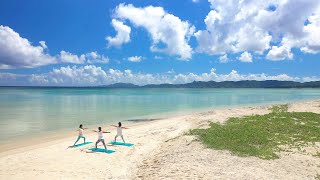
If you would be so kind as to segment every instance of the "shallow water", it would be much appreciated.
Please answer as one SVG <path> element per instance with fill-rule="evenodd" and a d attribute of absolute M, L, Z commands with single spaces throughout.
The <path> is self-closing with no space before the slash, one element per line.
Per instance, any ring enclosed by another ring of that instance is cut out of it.
<path fill-rule="evenodd" d="M 320 99 L 320 89 L 115 89 L 93 88 L 12 88 L 2 87 L 0 90 L 0 143 L 4 143 L 9 141 L 14 138 L 18 138 L 39 135 L 45 132 L 49 132 L 66 129 L 77 128 L 79 124 L 90 125 L 104 124 L 127 120 L 149 119 L 163 117 L 173 113 L 198 111 L 202 109 L 235 106 L 253 105 L 275 103 L 281 103 L 312 99 Z"/>

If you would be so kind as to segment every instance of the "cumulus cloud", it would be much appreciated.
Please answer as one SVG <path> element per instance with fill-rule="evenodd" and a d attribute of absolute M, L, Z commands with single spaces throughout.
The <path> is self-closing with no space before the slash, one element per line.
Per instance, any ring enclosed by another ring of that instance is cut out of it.
<path fill-rule="evenodd" d="M 175 73 L 174 69 L 172 69 L 166 72 L 168 74 L 175 74 Z"/>
<path fill-rule="evenodd" d="M 272 60 L 277 60 L 290 59 L 294 56 L 291 52 L 291 48 L 299 48 L 302 52 L 307 53 L 311 53 L 315 54 L 320 52 L 320 1 L 310 1 L 294 0 L 292 1 L 285 1 L 281 2 L 277 10 L 273 12 L 265 11 L 261 11 L 256 18 L 260 25 L 266 29 L 274 34 L 275 39 L 281 41 L 281 45 L 277 51 L 281 57 Z M 275 52 L 271 52 L 270 54 L 277 53 Z M 295 13 L 289 13 L 291 12 L 297 12 Z M 282 53 L 278 52 L 281 51 Z"/>
<path fill-rule="evenodd" d="M 46 46 L 44 41 L 40 41 L 40 46 L 35 46 L 30 42 L 26 39 L 22 37 L 16 32 L 9 27 L 0 25 L 0 69 L 9 68 L 30 68 L 45 65 L 57 63 L 56 59 L 45 52 Z"/>
<path fill-rule="evenodd" d="M 92 52 L 84 54 L 81 54 L 79 57 L 78 55 L 63 51 L 61 51 L 59 56 L 58 57 L 59 61 L 64 63 L 81 64 L 87 63 L 89 64 L 100 63 L 104 64 L 109 62 L 109 59 L 103 55 L 101 55 L 96 52 Z"/>
<path fill-rule="evenodd" d="M 268 33 L 261 29 L 257 27 L 251 27 L 251 25 L 246 24 L 248 25 L 243 26 L 240 30 L 228 38 L 228 42 L 230 42 L 230 47 L 233 52 L 252 51 L 261 54 L 266 50 L 269 49 L 270 45 L 269 44 L 272 38 Z"/>
<path fill-rule="evenodd" d="M 99 54 L 95 51 L 96 52 L 91 52 L 86 54 L 85 56 L 86 60 L 87 63 L 92 64 L 98 63 L 102 64 L 106 64 L 109 63 L 110 59 L 109 61 L 109 58 Z"/>
<path fill-rule="evenodd" d="M 130 39 L 131 28 L 120 21 L 115 19 L 112 19 L 112 25 L 114 29 L 115 29 L 117 33 L 115 37 L 111 37 L 111 36 L 106 37 L 106 39 L 108 42 L 108 47 L 113 47 L 111 46 L 119 47 L 123 44 L 127 43 L 131 40 Z"/>
<path fill-rule="evenodd" d="M 227 54 L 223 54 L 225 55 L 219 57 L 219 61 L 222 63 L 227 63 L 229 61 L 229 57 L 228 59 Z"/>
<path fill-rule="evenodd" d="M 85 66 L 79 67 L 75 66 L 71 67 L 69 66 L 56 69 L 46 74 L 34 74 L 29 77 L 29 80 L 31 83 L 47 85 L 55 85 L 70 86 L 74 85 L 77 86 L 91 85 L 95 84 L 98 85 L 102 83 L 104 83 L 107 78 L 107 74 L 106 73 L 101 67 L 97 67 L 93 65 L 87 65 Z"/>
<path fill-rule="evenodd" d="M 61 51 L 59 56 L 59 60 L 62 62 L 67 63 L 82 64 L 85 62 L 85 57 L 82 55 L 80 56 L 70 53 L 71 52 Z"/>
<path fill-rule="evenodd" d="M 60 63 L 84 64 L 86 63 L 90 64 L 99 63 L 108 63 L 109 59 L 103 55 L 101 55 L 96 52 L 92 52 L 84 54 L 78 55 L 63 50 L 58 54 L 54 56 L 47 53 L 46 50 L 48 47 L 45 41 L 39 41 L 40 46 L 35 46 L 30 42 L 26 39 L 22 37 L 16 32 L 9 27 L 0 25 L 0 69 L 26 68 L 32 68 L 45 65 Z"/>
<path fill-rule="evenodd" d="M 312 76 L 310 77 L 303 77 L 302 80 L 304 82 L 319 81 L 320 81 L 320 77 Z"/>
<path fill-rule="evenodd" d="M 128 58 L 128 61 L 135 62 L 140 62 L 144 59 L 143 58 L 142 56 L 132 56 Z"/>
<path fill-rule="evenodd" d="M 281 36 L 284 34 L 288 35 L 292 35 L 299 38 L 305 35 L 303 31 L 304 27 L 304 23 L 311 15 L 315 13 L 319 13 L 318 10 L 320 4 L 319 1 L 313 0 L 308 1 L 302 0 L 287 0 L 283 1 L 271 0 L 267 0 L 263 5 L 271 6 L 271 4 L 275 5 L 276 9 L 275 11 L 269 11 L 268 9 L 261 7 L 257 9 L 257 13 L 254 19 L 255 23 L 260 27 L 271 32 L 275 36 Z"/>
<path fill-rule="evenodd" d="M 252 62 L 252 55 L 251 54 L 247 52 L 243 52 L 238 59 L 243 62 Z"/>
<path fill-rule="evenodd" d="M 304 27 L 303 31 L 307 34 L 304 40 L 305 41 L 302 46 L 301 49 L 301 51 L 308 53 L 314 53 L 312 54 L 319 53 L 320 51 L 320 11 L 320 7 L 318 13 L 319 14 L 315 14 L 309 17 L 308 20 L 311 23 L 305 26 Z"/>
<path fill-rule="evenodd" d="M 175 84 L 186 83 L 196 81 L 228 81 L 251 80 L 287 80 L 298 81 L 303 80 L 296 77 L 292 77 L 285 74 L 275 75 L 275 76 L 264 74 L 240 74 L 234 70 L 227 74 L 217 74 L 215 69 L 211 69 L 209 73 L 204 73 L 200 74 L 190 73 L 183 74 L 181 73 L 177 74 L 173 73 L 156 74 L 142 73 L 134 73 L 130 70 L 126 70 L 122 71 L 114 69 L 110 69 L 106 71 L 100 68 L 93 65 L 87 65 L 89 66 L 77 67 L 76 66 L 70 67 L 63 67 L 59 69 L 55 69 L 51 72 L 47 74 L 37 75 L 32 75 L 32 78 L 29 80 L 33 83 L 42 83 L 47 82 L 47 84 L 60 85 L 97 85 L 119 83 L 119 82 L 128 83 L 132 83 L 140 85 L 151 84 L 157 84 L 166 83 Z"/>
<path fill-rule="evenodd" d="M 210 54 L 222 54 L 230 52 L 254 51 L 261 54 L 267 49 L 269 48 L 269 44 L 272 38 L 269 33 L 251 22 L 256 12 L 251 12 L 256 10 L 256 7 L 251 7 L 252 2 L 250 3 L 246 1 L 231 1 L 218 0 L 214 1 L 210 1 L 213 9 L 209 12 L 204 21 L 206 25 L 206 30 L 200 30 L 195 33 L 195 36 L 198 42 L 197 51 Z"/>
<path fill-rule="evenodd" d="M 45 41 L 39 41 L 39 44 L 45 49 L 47 49 L 48 48 Z"/>
<path fill-rule="evenodd" d="M 279 46 L 281 47 L 273 46 L 272 47 L 272 48 L 268 53 L 266 57 L 267 59 L 275 61 L 280 60 L 288 59 L 292 59 L 293 57 L 293 53 L 292 53 L 290 48 L 285 46 Z"/>
<path fill-rule="evenodd" d="M 26 86 L 30 85 L 28 79 L 30 75 L 19 74 L 9 73 L 0 73 L 0 85 L 3 86 Z"/>
<path fill-rule="evenodd" d="M 320 52 L 320 1 L 313 0 L 309 1 L 299 0 L 290 0 L 280 1 L 276 0 L 258 1 L 246 0 L 242 1 L 234 0 L 208 0 L 211 5 L 212 10 L 208 14 L 204 20 L 207 29 L 197 31 L 195 34 L 198 44 L 196 51 L 216 55 L 221 55 L 227 53 L 236 53 L 248 51 L 260 54 L 270 50 L 267 54 L 267 58 L 271 60 L 279 60 L 290 59 L 294 56 L 291 51 L 292 48 L 297 48 L 306 53 L 316 53 Z M 271 49 L 270 43 L 273 45 Z"/>
<path fill-rule="evenodd" d="M 105 70 L 100 67 L 93 65 L 86 65 L 84 66 L 69 66 L 56 68 L 47 73 L 41 74 L 37 74 L 25 75 L 9 73 L 0 73 L 0 85 L 32 85 L 55 86 L 91 86 L 111 84 L 120 82 L 125 83 L 131 83 L 139 85 L 168 83 L 171 84 L 178 84 L 187 83 L 195 81 L 229 81 L 252 80 L 256 80 L 260 81 L 265 80 L 280 80 L 301 81 L 305 82 L 319 80 L 320 77 L 294 77 L 286 74 L 270 75 L 264 73 L 258 74 L 241 74 L 234 70 L 226 74 L 220 74 L 216 72 L 216 69 L 212 69 L 208 72 L 199 74 L 191 73 L 176 73 L 172 70 L 162 73 L 154 74 L 137 72 L 135 73 L 128 69 L 123 71 L 115 69 L 111 69 Z"/>
<path fill-rule="evenodd" d="M 131 4 L 121 4 L 114 10 L 114 17 L 120 20 L 129 20 L 134 26 L 139 27 L 144 27 L 151 36 L 152 40 L 152 44 L 150 48 L 152 52 L 161 52 L 166 53 L 172 55 L 178 55 L 182 59 L 186 59 L 191 58 L 192 54 L 192 49 L 188 43 L 190 36 L 194 34 L 195 28 L 190 23 L 186 21 L 182 21 L 180 18 L 168 13 L 161 7 L 148 6 L 142 8 L 136 7 Z"/>

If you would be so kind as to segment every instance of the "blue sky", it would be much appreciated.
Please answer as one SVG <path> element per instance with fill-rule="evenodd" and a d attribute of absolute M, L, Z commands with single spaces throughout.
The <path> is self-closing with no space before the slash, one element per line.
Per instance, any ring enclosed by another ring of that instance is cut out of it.
<path fill-rule="evenodd" d="M 137 84 L 158 83 L 184 83 L 196 80 L 204 81 L 213 80 L 217 81 L 253 79 L 258 80 L 272 79 L 281 80 L 310 81 L 320 80 L 320 2 L 316 0 L 306 2 L 302 0 L 285 0 L 280 2 L 275 0 L 259 1 L 247 0 L 243 1 L 229 0 L 186 0 L 134 1 L 98 0 L 93 2 L 82 0 L 75 1 L 63 0 L 48 1 L 32 0 L 28 1 L 4 0 L 0 2 L 0 85 L 94 85 L 109 84 L 119 82 L 129 82 Z"/>

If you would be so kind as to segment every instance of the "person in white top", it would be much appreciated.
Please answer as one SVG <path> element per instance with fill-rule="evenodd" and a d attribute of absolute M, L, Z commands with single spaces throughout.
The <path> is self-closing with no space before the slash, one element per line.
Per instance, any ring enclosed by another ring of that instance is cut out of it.
<path fill-rule="evenodd" d="M 98 136 L 98 140 L 96 142 L 95 147 L 97 150 L 97 144 L 100 142 L 102 142 L 104 146 L 106 151 L 107 151 L 107 148 L 104 140 L 103 133 L 109 133 L 111 132 L 102 131 L 102 128 L 100 127 L 98 127 L 98 131 L 94 130 L 92 131 L 97 132 Z"/>
<path fill-rule="evenodd" d="M 116 134 L 114 142 L 116 142 L 117 137 L 120 136 L 125 144 L 125 141 L 123 137 L 122 130 L 123 129 L 128 129 L 130 128 L 122 127 L 121 121 L 120 123 L 119 121 L 118 126 L 114 125 L 111 126 L 118 128 L 117 129 L 117 136 Z"/>
<path fill-rule="evenodd" d="M 83 126 L 84 125 L 80 124 L 79 129 L 77 131 L 79 132 L 78 137 L 73 146 L 75 146 L 77 143 L 81 138 L 84 139 L 84 144 L 86 141 L 86 139 L 83 134 L 84 130 L 84 129 L 88 129 L 87 128 L 83 128 Z"/>

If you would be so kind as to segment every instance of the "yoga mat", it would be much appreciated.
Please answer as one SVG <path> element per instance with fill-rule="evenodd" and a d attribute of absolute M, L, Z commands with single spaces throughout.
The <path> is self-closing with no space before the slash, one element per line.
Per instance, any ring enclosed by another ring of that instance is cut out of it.
<path fill-rule="evenodd" d="M 115 145 L 127 146 L 128 147 L 135 145 L 130 143 L 116 142 L 112 141 L 111 143 L 110 141 L 110 144 Z"/>
<path fill-rule="evenodd" d="M 91 148 L 88 150 L 91 150 L 95 152 L 98 152 L 110 154 L 115 152 L 117 151 L 111 150 L 108 149 L 106 153 L 106 150 L 103 148 Z"/>
<path fill-rule="evenodd" d="M 77 144 L 73 146 L 70 147 L 73 148 L 74 148 L 82 146 L 93 143 L 91 142 L 85 142 L 87 143 Z"/>

